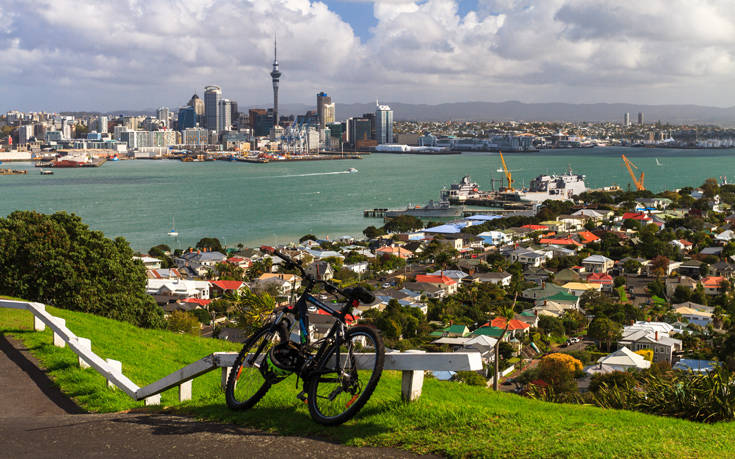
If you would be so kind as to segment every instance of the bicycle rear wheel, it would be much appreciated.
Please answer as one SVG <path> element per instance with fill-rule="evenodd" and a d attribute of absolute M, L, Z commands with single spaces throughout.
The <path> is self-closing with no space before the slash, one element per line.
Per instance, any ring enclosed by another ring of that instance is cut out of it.
<path fill-rule="evenodd" d="M 268 324 L 259 330 L 246 341 L 231 370 L 227 383 L 225 395 L 228 407 L 234 410 L 243 410 L 251 408 L 267 393 L 273 383 L 278 382 L 269 375 L 267 368 L 267 356 L 270 350 L 281 341 L 279 333 L 272 328 L 272 324 Z"/>
<path fill-rule="evenodd" d="M 357 326 L 348 330 L 345 335 L 345 341 L 339 348 L 334 344 L 325 354 L 316 370 L 316 375 L 309 380 L 307 389 L 309 411 L 315 421 L 324 425 L 339 425 L 352 418 L 364 405 L 373 393 L 381 376 L 384 362 L 384 346 L 381 337 L 375 329 L 363 326 Z M 358 366 L 363 369 L 358 371 Z"/>

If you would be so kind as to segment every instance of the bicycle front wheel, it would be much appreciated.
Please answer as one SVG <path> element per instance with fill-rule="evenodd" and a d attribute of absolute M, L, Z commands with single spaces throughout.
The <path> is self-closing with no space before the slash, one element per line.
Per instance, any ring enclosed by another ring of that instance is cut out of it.
<path fill-rule="evenodd" d="M 233 366 L 229 375 L 226 388 L 226 400 L 228 407 L 234 410 L 243 410 L 251 408 L 265 395 L 275 381 L 269 380 L 266 369 L 268 352 L 275 346 L 280 343 L 280 336 L 270 323 L 259 330 L 246 341 Z"/>
<path fill-rule="evenodd" d="M 309 381 L 308 396 L 308 403 L 310 414 L 315 421 L 324 425 L 339 425 L 350 419 L 363 407 L 374 391 L 382 373 L 384 362 L 384 347 L 382 339 L 375 329 L 364 326 L 356 326 L 346 332 L 344 341 L 340 347 L 333 345 L 325 354 L 317 368 L 316 373 Z"/>

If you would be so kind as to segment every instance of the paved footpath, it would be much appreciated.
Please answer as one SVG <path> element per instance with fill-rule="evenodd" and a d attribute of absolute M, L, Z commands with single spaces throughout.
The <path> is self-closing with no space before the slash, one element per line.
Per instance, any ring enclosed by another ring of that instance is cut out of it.
<path fill-rule="evenodd" d="M 232 425 L 204 422 L 185 417 L 162 414 L 132 413 L 86 414 L 55 387 L 21 343 L 0 334 L 0 458 L 119 457 L 188 457 L 307 458 L 338 457 L 355 458 L 360 457 L 381 458 L 414 457 L 405 451 L 386 448 L 354 448 L 315 439 L 276 435 Z"/>

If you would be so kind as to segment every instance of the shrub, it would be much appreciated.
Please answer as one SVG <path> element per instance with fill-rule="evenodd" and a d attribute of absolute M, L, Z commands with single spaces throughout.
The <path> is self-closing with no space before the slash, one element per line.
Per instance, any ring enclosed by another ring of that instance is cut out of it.
<path fill-rule="evenodd" d="M 652 362 L 653 360 L 653 354 L 654 354 L 653 350 L 649 349 L 640 349 L 642 350 L 635 351 L 635 353 L 644 357 L 647 361 Z"/>
<path fill-rule="evenodd" d="M 479 373 L 472 371 L 458 371 L 452 378 L 452 380 L 474 386 L 487 386 L 487 381 Z"/>

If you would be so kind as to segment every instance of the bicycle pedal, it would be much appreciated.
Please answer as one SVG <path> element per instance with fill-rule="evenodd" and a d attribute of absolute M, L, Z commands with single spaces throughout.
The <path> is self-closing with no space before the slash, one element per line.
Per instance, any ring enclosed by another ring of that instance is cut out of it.
<path fill-rule="evenodd" d="M 297 396 L 297 398 L 305 403 L 307 403 L 308 400 L 307 395 L 305 391 L 301 391 Z"/>

